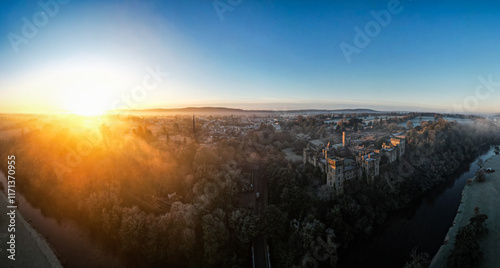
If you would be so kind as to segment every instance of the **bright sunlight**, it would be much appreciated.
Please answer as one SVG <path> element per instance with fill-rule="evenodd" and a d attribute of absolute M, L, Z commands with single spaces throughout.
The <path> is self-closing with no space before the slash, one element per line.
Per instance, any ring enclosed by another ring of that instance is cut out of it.
<path fill-rule="evenodd" d="M 101 95 L 103 91 L 99 90 L 89 90 L 85 91 L 81 91 L 74 94 L 68 95 L 66 99 L 66 109 L 71 113 L 88 116 L 100 115 L 104 113 L 109 109 L 109 105 L 104 100 Z"/>

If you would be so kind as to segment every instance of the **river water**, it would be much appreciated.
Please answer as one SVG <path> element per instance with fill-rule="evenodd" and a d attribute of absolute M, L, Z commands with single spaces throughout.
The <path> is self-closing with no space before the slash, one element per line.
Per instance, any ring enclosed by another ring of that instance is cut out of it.
<path fill-rule="evenodd" d="M 26 220 L 36 230 L 46 239 L 53 248 L 60 259 L 63 266 L 71 268 L 106 267 L 112 268 L 124 266 L 120 260 L 117 254 L 112 252 L 94 239 L 88 231 L 84 230 L 73 221 L 65 220 L 61 221 L 43 214 L 41 210 L 35 207 L 27 201 L 23 194 L 16 192 L 16 200 L 19 202 L 18 209 Z M 7 189 L 5 175 L 0 171 L 0 182 L 4 185 L 4 189 Z"/>
<path fill-rule="evenodd" d="M 391 214 L 383 227 L 378 228 L 368 241 L 359 241 L 351 248 L 340 256 L 339 267 L 368 267 L 401 268 L 409 259 L 410 251 L 418 246 L 417 252 L 427 252 L 430 260 L 437 252 L 454 220 L 460 201 L 462 191 L 468 179 L 473 177 L 478 168 L 476 163 L 479 158 L 486 160 L 495 154 L 492 146 L 483 150 L 481 155 L 474 160 L 471 164 L 467 166 L 458 174 L 448 179 L 442 184 L 437 186 L 410 207 Z"/>

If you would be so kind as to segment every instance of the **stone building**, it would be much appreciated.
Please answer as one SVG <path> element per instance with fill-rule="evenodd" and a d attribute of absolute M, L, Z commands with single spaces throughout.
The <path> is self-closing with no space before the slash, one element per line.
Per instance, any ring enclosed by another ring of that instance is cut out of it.
<path fill-rule="evenodd" d="M 344 193 L 344 185 L 347 180 L 356 179 L 366 179 L 367 183 L 372 183 L 380 174 L 380 160 L 383 155 L 387 156 L 389 163 L 396 161 L 400 157 L 405 154 L 405 139 L 400 137 L 393 137 L 388 144 L 384 143 L 381 150 L 376 150 L 372 147 L 368 148 L 361 146 L 347 145 L 345 134 L 343 134 L 342 139 L 343 140 L 342 147 L 328 145 L 322 149 L 313 146 L 305 148 L 303 152 L 303 160 L 304 164 L 309 163 L 320 167 L 322 171 L 327 174 L 327 178 L 326 185 L 333 187 L 338 195 Z"/>
<path fill-rule="evenodd" d="M 398 156 L 399 157 L 403 156 L 405 153 L 405 139 L 394 137 L 392 138 L 391 139 L 391 144 L 396 148 Z"/>
<path fill-rule="evenodd" d="M 405 139 L 401 138 L 396 138 L 394 137 L 390 139 L 390 143 L 389 144 L 383 143 L 382 147 L 380 150 L 376 150 L 374 151 L 380 154 L 380 155 L 388 157 L 387 158 L 389 163 L 395 162 L 397 160 L 405 154 Z"/>

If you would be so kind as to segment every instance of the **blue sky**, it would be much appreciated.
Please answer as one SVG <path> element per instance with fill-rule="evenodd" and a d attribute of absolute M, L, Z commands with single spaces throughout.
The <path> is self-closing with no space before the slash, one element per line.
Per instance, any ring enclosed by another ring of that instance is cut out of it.
<path fill-rule="evenodd" d="M 399 14 L 391 14 L 391 22 L 370 39 L 370 43 L 347 61 L 340 47 L 341 43 L 353 45 L 357 27 L 363 30 L 374 19 L 371 13 L 388 9 L 388 1 L 242 1 L 220 17 L 211 1 L 87 1 L 71 0 L 64 4 L 57 4 L 58 10 L 39 29 L 36 35 L 14 49 L 8 34 L 12 33 L 22 37 L 23 16 L 33 23 L 35 13 L 44 11 L 37 1 L 1 1 L 0 9 L 0 112 L 41 112 L 69 109 L 73 106 L 98 103 L 107 107 L 131 92 L 148 75 L 147 66 L 157 66 L 170 74 L 155 88 L 134 102 L 134 108 L 199 106 L 223 106 L 253 109 L 353 108 L 360 107 L 387 110 L 481 112 L 499 112 L 500 88 L 488 91 L 484 86 L 478 95 L 476 88 L 481 87 L 480 77 L 500 82 L 500 5 L 494 1 L 399 1 Z M 220 0 L 225 6 L 237 1 Z M 58 3 L 49 0 L 41 3 Z"/>

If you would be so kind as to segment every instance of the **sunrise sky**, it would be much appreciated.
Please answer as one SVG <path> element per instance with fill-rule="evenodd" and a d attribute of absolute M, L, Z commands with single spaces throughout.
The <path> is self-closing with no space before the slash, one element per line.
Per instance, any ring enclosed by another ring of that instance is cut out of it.
<path fill-rule="evenodd" d="M 243 0 L 239 5 L 237 0 L 215 2 L 218 8 L 226 7 L 231 10 L 218 14 L 213 1 L 85 1 L 71 0 L 64 4 L 49 0 L 40 0 L 48 6 L 45 10 L 35 1 L 10 1 L 0 2 L 0 112 L 52 112 L 64 110 L 77 111 L 92 107 L 95 111 L 124 106 L 123 96 L 129 95 L 146 81 L 155 87 L 134 100 L 133 108 L 204 106 L 223 106 L 248 109 L 367 108 L 382 110 L 427 111 L 446 112 L 474 97 L 478 102 L 470 112 L 500 112 L 500 85 L 486 96 L 478 98 L 476 92 L 482 78 L 500 82 L 500 4 L 493 1 L 400 1 L 398 14 L 391 14 L 391 20 L 367 45 L 351 56 L 348 62 L 340 46 L 342 42 L 353 45 L 356 34 L 355 27 L 364 30 L 367 23 L 375 20 L 371 13 L 386 10 L 391 1 L 255 1 Z M 26 23 L 33 24 L 37 19 L 40 26 L 26 38 L 23 28 Z M 150 79 L 151 68 L 169 74 L 160 81 Z"/>

